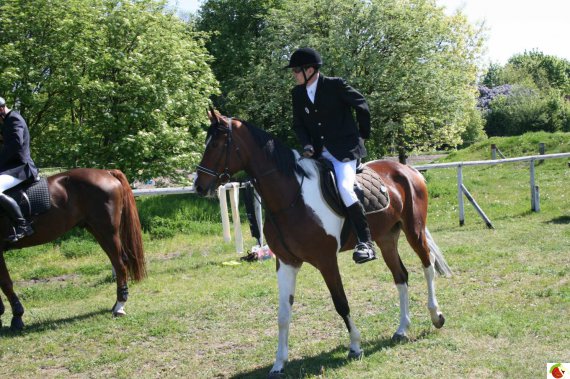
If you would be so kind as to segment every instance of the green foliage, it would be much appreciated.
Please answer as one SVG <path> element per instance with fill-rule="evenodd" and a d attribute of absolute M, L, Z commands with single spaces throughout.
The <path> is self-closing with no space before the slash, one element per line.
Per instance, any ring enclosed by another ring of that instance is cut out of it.
<path fill-rule="evenodd" d="M 526 132 L 542 130 L 551 132 L 562 131 L 570 131 L 570 103 L 561 97 L 559 91 L 555 90 L 540 93 L 536 90 L 518 86 L 513 86 L 512 94 L 505 96 L 499 96 L 490 102 L 490 110 L 486 115 L 487 122 L 485 128 L 489 136 L 498 136 L 519 135 Z"/>
<path fill-rule="evenodd" d="M 533 50 L 522 54 L 518 54 L 511 57 L 505 66 L 494 64 L 490 66 L 482 82 L 489 87 L 493 87 L 505 84 L 516 84 L 531 88 L 537 89 L 543 92 L 547 92 L 553 89 L 559 90 L 562 97 L 570 95 L 570 61 L 565 59 L 543 54 L 542 52 Z"/>
<path fill-rule="evenodd" d="M 249 42 L 250 56 L 246 71 L 229 86 L 221 85 L 227 90 L 224 110 L 246 119 L 264 128 L 290 144 L 295 144 L 295 139 L 290 130 L 291 118 L 290 90 L 294 82 L 289 72 L 282 70 L 294 49 L 303 46 L 310 46 L 320 51 L 324 61 L 323 71 L 325 75 L 343 77 L 366 96 L 372 110 L 373 124 L 372 140 L 367 145 L 371 158 L 381 156 L 391 143 L 404 150 L 448 145 L 455 146 L 461 143 L 461 135 L 467 128 L 469 110 L 474 107 L 474 88 L 476 65 L 482 39 L 462 15 L 448 16 L 430 0 L 383 0 L 363 1 L 319 0 L 300 2 L 288 0 L 276 3 L 259 26 L 256 36 Z M 229 2 L 211 0 L 207 2 L 213 14 L 208 14 L 209 20 L 220 20 L 215 30 L 231 30 L 223 22 L 232 23 L 226 16 L 227 10 L 215 8 L 215 4 L 223 5 Z M 231 47 L 242 42 L 242 34 L 227 37 L 225 53 L 241 54 Z M 213 52 L 219 61 L 225 60 L 226 56 Z"/>
<path fill-rule="evenodd" d="M 173 175 L 177 168 L 187 168 L 198 160 L 202 141 L 202 126 L 209 97 L 217 92 L 217 83 L 209 67 L 210 58 L 204 46 L 204 37 L 171 13 L 165 12 L 165 0 L 32 0 L 28 1 L 6 0 L 0 4 L 0 44 L 4 47 L 0 59 L 0 91 L 28 120 L 32 141 L 32 154 L 39 166 L 90 167 L 119 168 L 131 179 Z"/>
<path fill-rule="evenodd" d="M 269 10 L 278 7 L 282 0 L 206 0 L 199 8 L 197 26 L 198 30 L 208 33 L 209 38 L 206 44 L 207 49 L 216 59 L 211 62 L 212 69 L 221 85 L 222 94 L 228 93 L 243 77 L 250 68 L 253 55 L 256 48 L 253 44 L 262 29 Z M 224 102 L 222 97 L 218 102 Z"/>

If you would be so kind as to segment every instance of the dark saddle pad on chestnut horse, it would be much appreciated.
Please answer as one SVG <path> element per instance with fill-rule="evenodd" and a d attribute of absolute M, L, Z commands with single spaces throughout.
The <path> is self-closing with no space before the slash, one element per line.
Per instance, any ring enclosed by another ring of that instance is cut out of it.
<path fill-rule="evenodd" d="M 380 177 L 375 171 L 364 165 L 360 165 L 357 169 L 356 183 L 354 189 L 359 200 L 364 207 L 366 214 L 374 213 L 382 211 L 388 206 L 390 201 L 388 190 L 386 186 Z M 340 216 L 347 217 L 346 209 L 338 191 L 336 180 L 332 163 L 325 159 L 319 159 L 319 171 L 321 178 L 321 189 L 325 200 L 332 210 Z"/>
<path fill-rule="evenodd" d="M 27 218 L 46 212 L 51 208 L 50 196 L 46 178 L 41 178 L 40 180 L 32 182 L 24 182 L 6 191 L 5 194 L 11 197 L 19 204 L 23 216 Z"/>

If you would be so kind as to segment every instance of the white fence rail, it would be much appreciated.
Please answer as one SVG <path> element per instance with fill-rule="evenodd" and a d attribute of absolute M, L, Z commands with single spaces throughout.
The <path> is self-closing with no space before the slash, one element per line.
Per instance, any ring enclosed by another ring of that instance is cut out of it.
<path fill-rule="evenodd" d="M 235 239 L 235 245 L 236 251 L 239 255 L 244 252 L 244 243 L 241 228 L 241 224 L 239 210 L 239 189 L 245 187 L 238 182 L 231 182 L 219 187 L 217 193 L 220 204 L 220 208 L 224 241 L 227 243 L 231 242 L 231 231 L 229 214 L 227 200 L 229 194 L 230 206 Z M 142 196 L 165 195 L 178 194 L 195 193 L 194 186 L 187 186 L 185 187 L 163 188 L 135 189 L 133 191 L 134 196 Z M 261 204 L 255 199 L 259 199 L 259 196 L 255 196 L 254 203 L 254 207 L 260 232 L 261 247 L 263 246 L 262 209 Z"/>
<path fill-rule="evenodd" d="M 465 166 L 471 166 L 494 165 L 507 163 L 524 162 L 529 162 L 530 182 L 530 188 L 531 210 L 536 212 L 540 211 L 539 188 L 536 184 L 535 162 L 547 159 L 567 158 L 570 157 L 570 153 L 559 153 L 557 154 L 551 154 L 527 156 L 513 158 L 486 160 L 488 161 L 478 161 L 456 162 L 433 164 L 420 165 L 414 166 L 417 170 L 422 170 L 446 168 L 457 168 L 458 203 L 459 205 L 459 222 L 462 227 L 464 224 L 465 216 L 463 198 L 463 194 L 469 200 L 489 228 L 493 228 L 492 223 L 471 195 L 463 183 L 463 173 L 462 168 Z"/>

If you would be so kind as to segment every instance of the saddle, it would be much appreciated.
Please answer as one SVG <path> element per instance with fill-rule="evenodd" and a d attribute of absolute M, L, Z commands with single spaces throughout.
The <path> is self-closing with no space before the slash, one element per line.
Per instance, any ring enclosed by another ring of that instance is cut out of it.
<path fill-rule="evenodd" d="M 6 191 L 5 194 L 13 198 L 19 204 L 23 216 L 27 219 L 45 212 L 51 208 L 50 196 L 46 177 L 39 180 L 31 182 L 30 181 L 26 181 Z"/>
<path fill-rule="evenodd" d="M 376 213 L 386 209 L 390 202 L 388 190 L 381 178 L 375 171 L 364 165 L 360 165 L 357 169 L 356 181 L 354 187 L 355 192 L 359 200 L 364 207 L 366 214 Z M 346 208 L 340 196 L 336 182 L 336 178 L 332 164 L 330 161 L 321 158 L 317 160 L 323 197 L 331 209 L 341 217 L 347 217 Z"/>

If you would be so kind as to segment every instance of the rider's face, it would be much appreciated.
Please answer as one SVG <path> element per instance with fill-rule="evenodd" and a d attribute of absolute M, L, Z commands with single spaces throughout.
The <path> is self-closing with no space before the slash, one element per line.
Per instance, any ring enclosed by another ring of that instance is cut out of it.
<path fill-rule="evenodd" d="M 2 106 L 0 106 L 0 118 L 2 118 L 2 120 L 3 120 L 6 114 L 6 106 L 4 105 Z"/>

